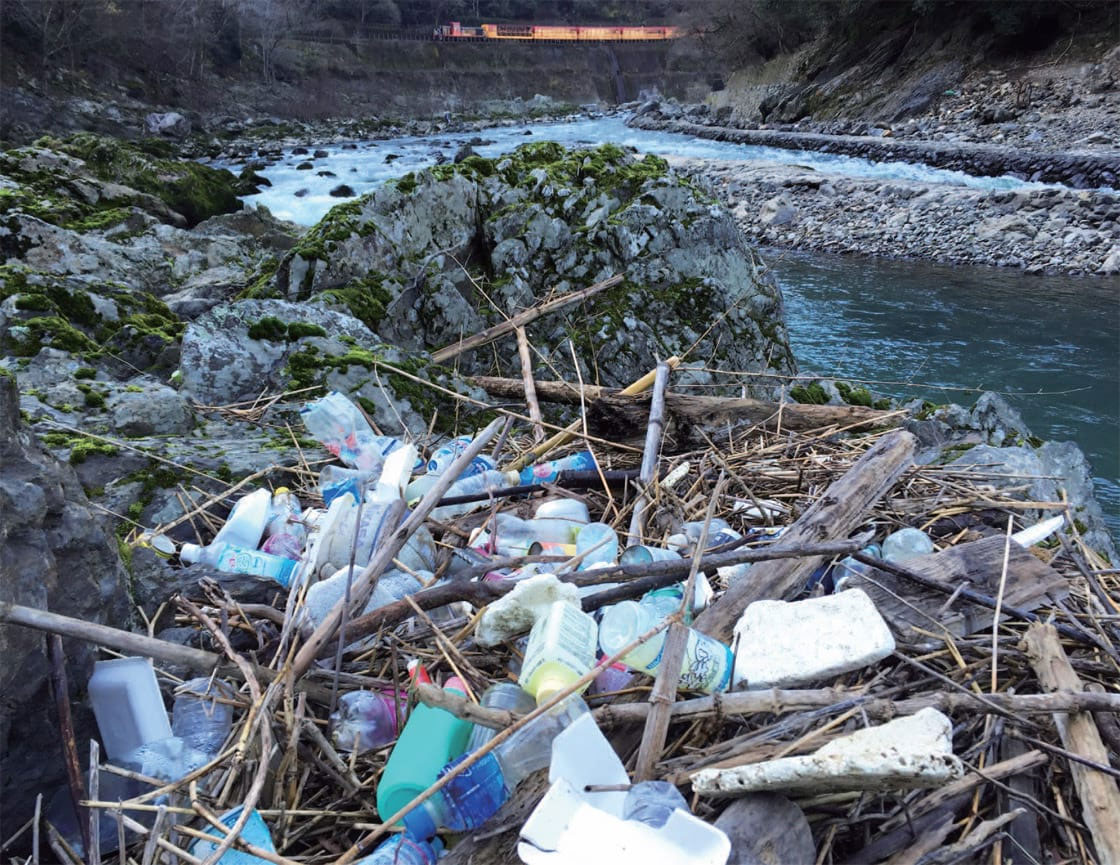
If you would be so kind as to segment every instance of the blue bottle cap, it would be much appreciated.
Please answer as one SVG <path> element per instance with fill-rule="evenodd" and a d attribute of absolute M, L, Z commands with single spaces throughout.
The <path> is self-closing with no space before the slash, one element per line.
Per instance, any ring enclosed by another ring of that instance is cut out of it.
<path fill-rule="evenodd" d="M 425 802 L 415 808 L 401 819 L 405 828 L 405 834 L 414 841 L 425 843 L 436 837 L 438 828 L 432 816 L 431 810 Z"/>

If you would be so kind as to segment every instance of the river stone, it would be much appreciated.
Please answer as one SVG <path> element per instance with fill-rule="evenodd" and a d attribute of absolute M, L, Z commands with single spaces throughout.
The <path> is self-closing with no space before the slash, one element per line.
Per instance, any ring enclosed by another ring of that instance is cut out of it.
<path fill-rule="evenodd" d="M 166 136 L 176 138 L 184 138 L 191 134 L 191 125 L 189 119 L 177 112 L 169 112 L 165 113 L 150 113 L 145 116 L 145 129 L 149 134 Z"/>
<path fill-rule="evenodd" d="M 277 295 L 303 301 L 332 291 L 375 299 L 385 310 L 351 308 L 386 341 L 417 351 L 430 351 L 491 325 L 554 294 L 572 291 L 619 273 L 626 283 L 528 324 L 529 337 L 558 375 L 574 377 L 568 339 L 574 342 L 583 377 L 620 387 L 648 372 L 659 358 L 691 350 L 690 358 L 703 362 L 681 374 L 681 383 L 714 383 L 702 367 L 790 373 L 796 368 L 787 342 L 780 290 L 744 241 L 728 211 L 652 156 L 642 161 L 614 146 L 575 152 L 548 142 L 523 147 L 494 161 L 470 156 L 457 167 L 444 166 L 390 183 L 330 212 L 279 265 L 272 288 Z M 455 364 L 466 373 L 482 372 L 496 359 L 499 374 L 518 375 L 516 341 L 507 336 L 484 350 L 460 354 Z M 773 386 L 748 386 L 757 395 L 774 396 Z"/>
<path fill-rule="evenodd" d="M 914 715 L 896 719 L 885 724 L 863 729 L 831 741 L 810 755 L 784 758 L 726 769 L 702 769 L 692 776 L 693 790 L 699 794 L 720 797 L 755 791 L 770 790 L 809 795 L 831 792 L 900 790 L 937 787 L 964 775 L 963 763 L 952 753 L 952 725 L 947 717 L 934 708 L 925 708 Z"/>
<path fill-rule="evenodd" d="M 731 853 L 726 865 L 812 865 L 816 860 L 816 852 L 811 831 L 803 811 L 786 797 L 776 793 L 749 793 L 733 801 L 714 822 L 715 827 L 725 832 L 731 842 Z"/>
<path fill-rule="evenodd" d="M 787 196 L 776 196 L 763 203 L 759 213 L 759 221 L 765 225 L 782 225 L 790 223 L 795 219 L 796 211 Z"/>
<path fill-rule="evenodd" d="M 110 414 L 110 421 L 114 430 L 123 436 L 169 435 L 189 433 L 194 424 L 192 411 L 186 399 L 173 388 L 154 382 L 145 382 L 142 387 L 135 379 L 130 387 L 137 389 L 120 391 L 108 399 L 106 407 Z"/>
<path fill-rule="evenodd" d="M 0 601 L 26 605 L 93 622 L 120 627 L 126 622 L 129 606 L 126 577 L 114 539 L 101 514 L 90 505 L 72 468 L 49 455 L 20 420 L 16 380 L 0 373 L 0 541 Z M 16 626 L 0 624 L 0 694 L 0 808 L 7 826 L 16 827 L 29 817 L 38 793 L 48 794 L 65 781 L 57 724 L 48 685 L 48 666 L 43 634 Z M 96 652 L 92 645 L 79 640 L 66 640 L 65 645 L 77 741 L 86 742 L 96 728 L 83 695 Z"/>

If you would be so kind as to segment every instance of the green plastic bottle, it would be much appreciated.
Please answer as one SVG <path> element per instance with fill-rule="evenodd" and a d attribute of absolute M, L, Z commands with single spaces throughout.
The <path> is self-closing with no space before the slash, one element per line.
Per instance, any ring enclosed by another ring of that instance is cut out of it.
<path fill-rule="evenodd" d="M 457 718 L 445 710 L 420 704 L 413 709 L 388 759 L 376 791 L 377 811 L 384 822 L 436 781 L 439 773 L 446 763 L 464 753 L 473 726 L 471 722 Z M 467 689 L 460 679 L 452 677 L 445 685 L 446 689 L 464 696 Z"/>

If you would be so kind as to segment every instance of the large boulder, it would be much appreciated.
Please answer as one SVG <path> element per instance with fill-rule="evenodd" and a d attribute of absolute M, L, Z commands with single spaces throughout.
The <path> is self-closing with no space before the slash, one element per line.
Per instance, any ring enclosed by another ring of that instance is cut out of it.
<path fill-rule="evenodd" d="M 88 621 L 119 626 L 125 621 L 129 608 L 126 574 L 114 538 L 101 513 L 90 505 L 73 469 L 50 455 L 20 420 L 18 392 L 14 378 L 0 373 L 0 563 L 0 601 L 29 606 Z M 0 625 L 0 752 L 0 808 L 7 826 L 18 826 L 32 813 L 36 795 L 64 783 L 65 776 L 57 722 L 49 689 L 49 667 L 43 634 L 16 626 Z M 89 643 L 66 639 L 65 646 L 78 744 L 85 743 L 95 730 L 92 718 L 83 698 L 95 651 Z"/>
<path fill-rule="evenodd" d="M 660 357 L 678 354 L 695 363 L 682 380 L 709 383 L 712 377 L 701 368 L 787 373 L 795 369 L 786 334 L 780 291 L 743 239 L 732 218 L 711 196 L 675 174 L 656 156 L 637 157 L 613 145 L 574 152 L 549 142 L 524 146 L 494 161 L 475 156 L 398 180 L 333 210 L 281 262 L 271 286 L 260 287 L 257 293 L 301 302 L 312 299 L 345 308 L 387 342 L 420 351 L 431 350 L 493 324 L 552 295 L 580 289 L 618 273 L 625 279 L 619 286 L 533 321 L 527 328 L 531 340 L 559 375 L 572 374 L 570 339 L 585 376 L 607 385 L 624 385 L 648 371 Z M 463 355 L 457 362 L 465 372 L 516 373 L 518 352 L 511 337 L 489 349 Z M 769 394 L 766 384 L 753 390 Z"/>

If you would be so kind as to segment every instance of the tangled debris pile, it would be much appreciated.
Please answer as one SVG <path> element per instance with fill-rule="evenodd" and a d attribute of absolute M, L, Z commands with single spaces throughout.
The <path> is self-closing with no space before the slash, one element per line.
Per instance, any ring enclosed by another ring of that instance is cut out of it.
<path fill-rule="evenodd" d="M 48 845 L 61 862 L 121 854 L 143 862 L 513 862 L 755 862 L 764 850 L 782 862 L 956 862 L 998 845 L 1034 859 L 1116 861 L 1120 796 L 1117 786 L 1117 572 L 1087 546 L 1062 501 L 1023 502 L 987 484 L 983 466 L 914 464 L 916 438 L 895 426 L 903 413 L 861 407 L 797 406 L 667 394 L 674 358 L 621 393 L 543 382 L 539 392 L 567 390 L 582 398 L 582 415 L 545 442 L 500 417 L 476 435 L 437 443 L 422 460 L 416 444 L 377 434 L 358 407 L 334 392 L 302 410 L 305 427 L 344 463 L 275 470 L 276 489 L 236 484 L 178 521 L 195 526 L 197 544 L 169 542 L 170 524 L 138 539 L 203 576 L 176 604 L 175 621 L 189 646 L 8 604 L 1 619 L 156 660 L 101 661 L 89 686 L 106 754 L 93 742 L 85 781 L 70 739 L 72 811 L 65 792 L 43 807 Z M 647 417 L 644 448 L 603 437 L 637 412 Z M 268 604 L 239 598 L 246 576 L 271 587 Z M 37 819 L 4 842 L 10 848 L 35 833 L 30 861 L 40 861 Z M 169 724 L 158 681 L 179 688 Z M 224 523 L 207 512 L 225 502 L 235 503 Z"/>

